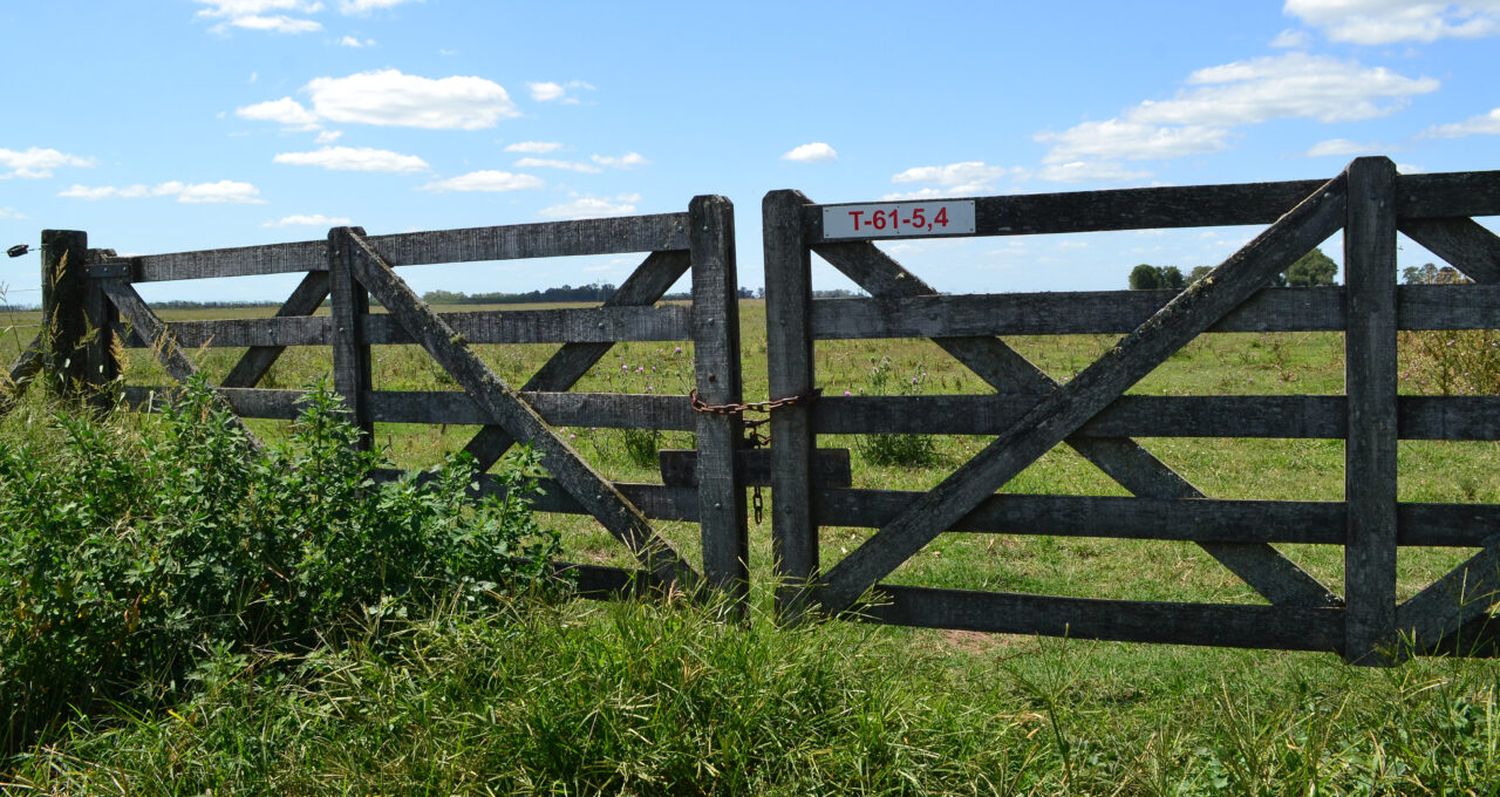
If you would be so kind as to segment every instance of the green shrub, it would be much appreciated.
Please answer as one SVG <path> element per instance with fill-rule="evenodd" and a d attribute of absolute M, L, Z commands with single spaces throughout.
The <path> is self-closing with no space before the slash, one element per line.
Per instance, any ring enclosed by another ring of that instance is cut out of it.
<path fill-rule="evenodd" d="M 80 412 L 56 411 L 47 429 L 0 439 L 0 752 L 17 749 L 68 711 L 87 712 L 104 703 L 150 704 L 178 693 L 188 672 L 207 650 L 303 650 L 338 636 L 349 620 L 453 598 L 474 602 L 489 594 L 529 588 L 543 580 L 558 539 L 538 528 L 529 508 L 537 468 L 535 456 L 523 451 L 500 476 L 511 490 L 472 507 L 467 496 L 474 474 L 471 460 L 456 458 L 420 477 L 379 484 L 371 478 L 382 458 L 351 447 L 357 433 L 344 419 L 339 399 L 323 386 L 311 391 L 286 443 L 257 452 L 209 389 L 198 383 L 185 390 L 156 420 L 120 413 L 94 418 Z"/>
<path fill-rule="evenodd" d="M 896 466 L 910 468 L 929 467 L 938 463 L 939 459 L 937 442 L 930 434 L 870 434 L 858 436 L 855 447 L 867 462 L 880 466 Z M 918 367 L 907 381 L 893 379 L 893 365 L 888 357 L 882 357 L 870 371 L 869 393 L 873 395 L 887 395 L 891 393 L 893 382 L 897 383 L 895 390 L 896 395 L 910 396 L 918 394 L 927 377 L 926 370 Z"/>

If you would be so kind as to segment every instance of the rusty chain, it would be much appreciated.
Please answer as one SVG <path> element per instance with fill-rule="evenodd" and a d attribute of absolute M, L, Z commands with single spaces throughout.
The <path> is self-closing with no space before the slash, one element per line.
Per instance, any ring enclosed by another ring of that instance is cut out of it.
<path fill-rule="evenodd" d="M 769 422 L 769 412 L 779 408 L 811 403 L 821 396 L 821 388 L 816 388 L 807 393 L 759 402 L 747 402 L 716 404 L 709 403 L 700 398 L 696 389 L 692 389 L 689 394 L 692 409 L 695 413 L 719 415 L 729 417 L 738 417 L 741 425 L 746 430 L 746 441 L 749 448 L 767 447 L 770 442 L 769 434 L 760 433 L 759 428 Z M 754 521 L 759 526 L 763 519 L 764 502 L 760 485 L 754 485 L 752 492 L 752 505 Z M 747 419 L 742 416 L 748 412 L 765 413 L 767 418 Z"/>

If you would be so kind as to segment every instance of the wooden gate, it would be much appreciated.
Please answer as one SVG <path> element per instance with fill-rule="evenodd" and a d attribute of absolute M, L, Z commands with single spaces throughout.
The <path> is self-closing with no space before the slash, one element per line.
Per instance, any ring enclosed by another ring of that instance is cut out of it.
<path fill-rule="evenodd" d="M 249 347 L 217 390 L 239 417 L 293 418 L 302 392 L 255 388 L 287 346 L 332 346 L 335 386 L 368 444 L 375 422 L 474 424 L 483 426 L 466 447 L 483 474 L 519 439 L 534 447 L 551 477 L 538 509 L 592 515 L 640 561 L 640 570 L 568 564 L 584 594 L 608 594 L 625 589 L 690 590 L 704 582 L 743 601 L 747 587 L 746 501 L 737 453 L 743 438 L 738 416 L 694 413 L 688 396 L 567 392 L 619 341 L 693 340 L 695 389 L 705 402 L 734 405 L 742 400 L 732 204 L 721 196 L 701 196 L 683 213 L 373 236 L 358 228 L 338 227 L 320 241 L 121 258 L 89 248 L 82 232 L 44 232 L 45 313 L 54 336 L 50 346 L 33 346 L 15 368 L 22 377 L 38 369 L 41 351 L 55 352 L 53 368 L 76 383 L 109 384 L 117 377 L 112 336 L 127 346 L 152 348 L 173 379 L 193 378 L 197 369 L 183 351 L 204 347 Z M 419 299 L 392 267 L 630 252 L 650 253 L 610 299 L 597 308 L 438 313 Z M 612 483 L 589 465 L 551 426 L 676 429 L 695 432 L 697 483 L 691 486 Z M 164 323 L 135 289 L 135 283 L 285 273 L 308 273 L 274 318 Z M 462 391 L 406 392 L 379 390 L 372 384 L 371 346 L 418 343 Z M 561 343 L 553 357 L 519 389 L 505 383 L 470 348 L 483 343 Z M 652 527 L 653 518 L 698 522 L 703 554 L 701 569 L 690 563 Z M 692 305 L 657 304 L 673 284 L 691 270 Z M 140 406 L 151 401 L 152 388 L 124 386 L 126 400 Z M 481 490 L 499 490 L 493 479 L 481 478 Z M 387 313 L 369 313 L 372 295 Z M 331 315 L 313 315 L 327 298 Z"/>
<path fill-rule="evenodd" d="M 816 204 L 796 191 L 774 191 L 764 199 L 764 226 L 771 397 L 804 396 L 818 389 L 812 350 L 816 339 L 927 337 L 998 391 L 984 396 L 833 397 L 773 410 L 773 536 L 780 611 L 855 615 L 883 623 L 1084 638 L 1341 652 L 1348 661 L 1379 664 L 1405 651 L 1493 652 L 1496 633 L 1485 622 L 1500 590 L 1500 506 L 1397 503 L 1397 438 L 1500 440 L 1500 398 L 1397 397 L 1396 330 L 1496 327 L 1500 321 L 1500 240 L 1469 217 L 1500 213 L 1500 172 L 1399 176 L 1386 158 L 1365 158 L 1333 180 L 980 198 L 943 203 Z M 953 211 L 951 234 L 987 236 L 1271 223 L 1270 227 L 1181 294 L 1154 292 L 940 295 L 871 241 L 929 236 L 939 206 Z M 1267 605 L 1138 602 L 887 585 L 881 579 L 946 531 L 1077 535 L 1194 541 L 1263 597 Z M 1125 397 L 1124 392 L 1202 332 L 1344 330 L 1347 392 L 1344 396 Z M 1344 502 L 1221 501 L 1208 498 L 1130 437 L 1334 437 L 1346 440 Z M 811 468 L 818 434 L 897 433 L 994 435 L 994 441 L 927 493 L 854 490 L 819 484 Z M 1059 443 L 1065 443 L 1136 497 L 997 495 L 999 488 Z M 1102 357 L 1065 384 L 1055 382 L 997 335 L 1129 333 Z M 1402 545 L 1480 547 L 1481 552 L 1404 603 L 1396 600 L 1396 553 Z M 1262 290 L 1292 262 L 1339 230 L 1344 232 L 1346 287 Z M 1396 287 L 1398 229 L 1453 264 L 1478 285 Z M 1346 567 L 1341 597 L 1273 547 L 1274 542 L 1343 545 Z M 814 299 L 809 279 L 814 252 L 871 294 L 869 299 Z M 820 567 L 819 526 L 870 526 L 873 535 L 830 568 Z"/>

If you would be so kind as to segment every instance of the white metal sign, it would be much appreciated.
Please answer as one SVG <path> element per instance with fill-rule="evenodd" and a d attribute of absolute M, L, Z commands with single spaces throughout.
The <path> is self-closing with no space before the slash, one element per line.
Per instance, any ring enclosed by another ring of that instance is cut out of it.
<path fill-rule="evenodd" d="M 828 239 L 854 239 L 956 235 L 973 234 L 975 230 L 975 200 L 951 200 L 945 201 L 873 203 L 823 206 L 823 238 Z"/>

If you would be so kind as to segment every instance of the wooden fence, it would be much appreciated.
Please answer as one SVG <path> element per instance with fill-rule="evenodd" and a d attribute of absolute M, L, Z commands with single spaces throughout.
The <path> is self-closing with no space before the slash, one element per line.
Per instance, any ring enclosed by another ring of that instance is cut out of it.
<path fill-rule="evenodd" d="M 641 561 L 635 571 L 573 565 L 585 589 L 599 594 L 643 584 L 665 589 L 704 582 L 745 599 L 748 581 L 745 484 L 770 482 L 778 610 L 792 617 L 809 610 L 884 623 L 1082 638 L 1339 652 L 1349 661 L 1377 665 L 1411 653 L 1496 654 L 1500 641 L 1489 614 L 1500 593 L 1500 505 L 1403 503 L 1396 499 L 1398 439 L 1500 440 L 1500 397 L 1398 396 L 1396 331 L 1495 328 L 1500 323 L 1500 239 L 1471 218 L 1500 214 L 1500 172 L 1400 176 L 1385 158 L 1365 158 L 1332 180 L 973 198 L 935 203 L 967 216 L 952 230 L 971 237 L 1269 223 L 1260 235 L 1187 290 L 942 296 L 872 242 L 929 235 L 828 224 L 857 212 L 907 214 L 924 203 L 816 204 L 796 191 L 771 192 L 763 207 L 772 446 L 769 455 L 745 451 L 732 207 L 721 197 L 696 197 L 687 213 L 382 236 L 339 227 L 324 241 L 126 258 L 90 248 L 82 232 L 44 232 L 44 305 L 51 346 L 33 345 L 11 369 L 22 379 L 47 367 L 70 382 L 101 384 L 115 380 L 111 335 L 154 349 L 177 380 L 195 373 L 181 349 L 202 346 L 249 347 L 218 391 L 242 417 L 291 418 L 300 393 L 254 387 L 286 346 L 332 346 L 336 386 L 362 429 L 379 422 L 483 424 L 467 448 L 486 470 L 518 439 L 537 447 L 554 479 L 540 509 L 592 514 Z M 1255 605 L 1143 602 L 940 589 L 884 583 L 883 579 L 942 532 L 1190 540 L 1266 599 Z M 1138 396 L 1125 391 L 1194 338 L 1209 331 L 1343 331 L 1347 390 L 1336 396 Z M 392 266 L 621 252 L 651 252 L 614 297 L 599 308 L 439 314 L 419 302 Z M 1327 438 L 1345 441 L 1345 501 L 1217 501 L 1205 496 L 1132 437 Z M 985 395 L 818 397 L 813 345 L 819 339 L 928 337 L 995 389 Z M 818 434 L 917 433 L 992 436 L 994 441 L 929 492 L 852 489 L 846 452 L 818 451 Z M 308 275 L 273 319 L 163 323 L 133 289 L 134 282 L 306 271 Z M 618 340 L 693 339 L 698 406 L 687 396 L 629 396 L 567 392 Z M 697 452 L 663 462 L 665 485 L 614 484 L 599 475 L 549 426 L 691 429 Z M 1135 497 L 1000 494 L 1001 486 L 1056 445 L 1067 444 Z M 1100 360 L 1060 385 L 999 335 L 1124 334 Z M 419 343 L 463 391 L 412 393 L 377 390 L 371 383 L 370 346 Z M 1400 546 L 1479 548 L 1479 553 L 1408 600 L 1396 601 L 1396 557 Z M 1274 275 L 1339 230 L 1344 234 L 1345 287 L 1263 289 Z M 556 355 L 518 390 L 505 384 L 470 351 L 468 343 L 562 343 Z M 1456 267 L 1476 284 L 1397 287 L 1395 254 L 1398 230 Z M 1290 543 L 1344 546 L 1345 576 L 1341 591 L 1323 584 L 1272 546 Z M 810 260 L 814 252 L 868 291 L 872 298 L 813 299 Z M 699 570 L 651 528 L 653 518 L 699 522 L 704 554 Z M 820 565 L 820 526 L 874 527 L 874 535 L 830 568 Z M 656 301 L 691 268 L 693 306 L 657 306 Z M 143 401 L 145 389 L 126 388 L 127 399 Z M 389 313 L 369 314 L 371 294 Z M 327 297 L 332 317 L 312 315 Z"/>
<path fill-rule="evenodd" d="M 747 589 L 748 540 L 739 418 L 732 414 L 694 413 L 689 396 L 568 392 L 619 341 L 692 340 L 696 391 L 704 402 L 734 405 L 742 400 L 733 205 L 720 196 L 694 198 L 686 213 L 373 236 L 358 228 L 335 228 L 326 240 L 122 258 L 106 250 L 90 250 L 82 232 L 48 231 L 43 233 L 44 321 L 51 342 L 38 339 L 11 369 L 18 382 L 47 367 L 70 384 L 104 386 L 119 377 L 111 346 L 150 347 L 173 378 L 184 382 L 197 372 L 184 350 L 206 347 L 247 348 L 217 391 L 240 418 L 295 418 L 302 392 L 255 387 L 288 345 L 332 347 L 334 384 L 368 443 L 375 422 L 471 424 L 483 426 L 466 447 L 483 474 L 518 440 L 533 446 L 550 476 L 538 509 L 592 515 L 641 562 L 635 570 L 567 563 L 585 594 L 603 595 L 626 589 L 688 590 L 703 583 L 743 600 Z M 421 301 L 392 267 L 429 264 L 649 252 L 612 298 L 596 308 L 437 313 Z M 600 475 L 552 427 L 681 429 L 695 433 L 696 451 L 686 457 L 697 476 L 671 485 L 614 483 Z M 136 283 L 287 273 L 307 274 L 273 319 L 164 322 L 138 294 Z M 408 392 L 380 390 L 372 383 L 371 348 L 381 344 L 419 344 L 462 391 Z M 471 350 L 470 343 L 559 343 L 561 347 L 524 385 L 508 386 Z M 651 526 L 658 519 L 697 522 L 701 528 L 702 567 L 691 564 Z M 656 304 L 674 283 L 691 271 L 692 306 Z M 124 386 L 125 399 L 136 406 L 149 402 L 153 388 Z M 500 489 L 492 479 L 483 477 L 481 492 Z M 387 312 L 370 314 L 371 295 Z M 313 315 L 327 300 L 331 314 Z"/>
<path fill-rule="evenodd" d="M 1341 652 L 1351 662 L 1380 663 L 1406 652 L 1493 653 L 1497 638 L 1488 613 L 1500 593 L 1500 506 L 1399 503 L 1397 493 L 1397 439 L 1500 440 L 1500 397 L 1397 396 L 1397 330 L 1500 327 L 1500 239 L 1469 217 L 1500 214 L 1500 172 L 1398 176 L 1390 160 L 1367 157 L 1333 180 L 977 198 L 950 202 L 819 205 L 794 190 L 773 192 L 763 202 L 771 397 L 805 396 L 818 389 L 813 357 L 817 339 L 928 337 L 996 390 L 984 396 L 826 397 L 773 410 L 773 537 L 781 611 L 794 614 L 809 608 L 883 623 L 1084 638 Z M 1270 223 L 1265 231 L 1186 291 L 967 295 L 940 295 L 872 242 L 928 235 L 937 208 L 950 209 L 966 236 L 989 236 Z M 1193 541 L 1264 597 L 1266 605 L 1141 602 L 925 588 L 881 581 L 938 535 L 950 531 Z M 1343 330 L 1346 348 L 1346 391 L 1344 396 L 1126 396 L 1124 392 L 1199 334 L 1209 331 Z M 1344 502 L 1228 501 L 1211 499 L 1133 440 L 1135 436 L 1333 438 L 1346 441 Z M 818 434 L 921 433 L 994 436 L 993 442 L 927 493 L 863 490 L 822 483 L 813 467 Z M 1066 444 L 1135 496 L 1131 498 L 997 494 L 998 489 L 1057 444 Z M 1124 333 L 1117 346 L 1065 384 L 1059 384 L 997 336 Z M 1398 546 L 1477 547 L 1482 551 L 1407 601 L 1396 601 L 1396 559 Z M 1263 289 L 1297 258 L 1342 229 L 1345 248 L 1345 287 Z M 1397 230 L 1451 263 L 1477 285 L 1397 287 Z M 1283 542 L 1345 546 L 1343 590 L 1325 586 L 1272 546 Z M 814 299 L 809 279 L 814 252 L 867 291 L 872 298 Z M 820 567 L 819 526 L 870 527 L 878 531 L 830 568 Z"/>

